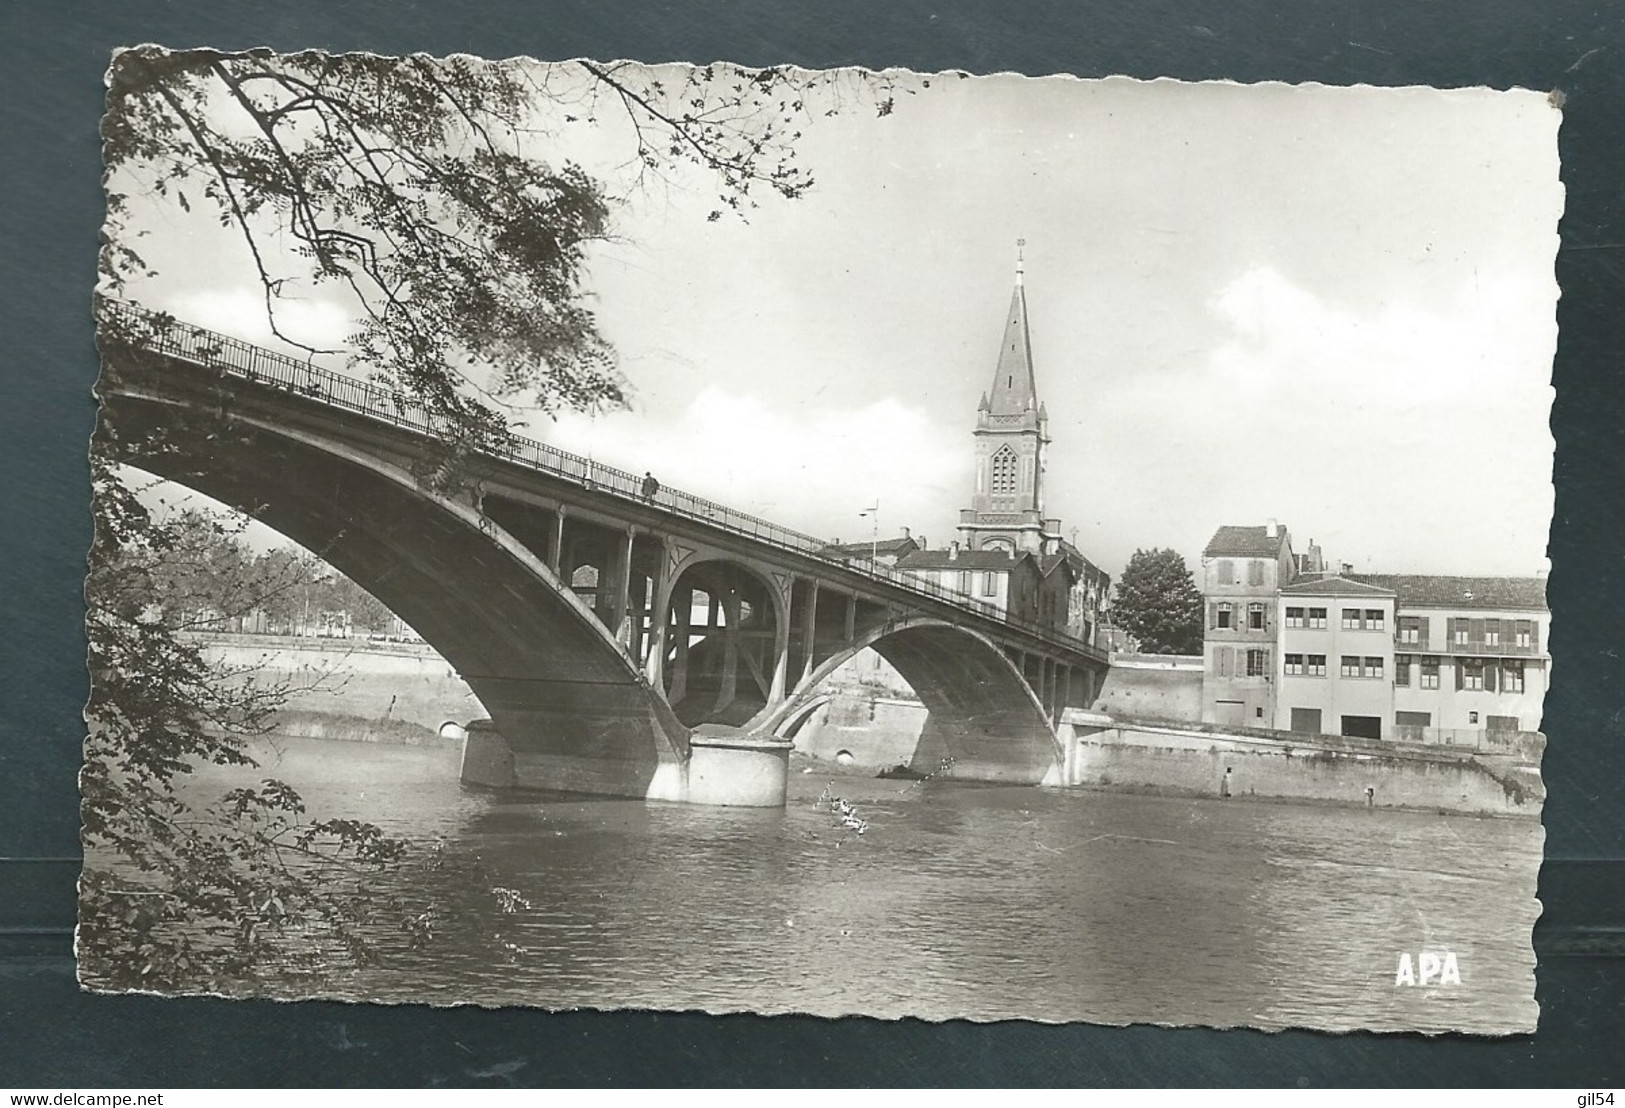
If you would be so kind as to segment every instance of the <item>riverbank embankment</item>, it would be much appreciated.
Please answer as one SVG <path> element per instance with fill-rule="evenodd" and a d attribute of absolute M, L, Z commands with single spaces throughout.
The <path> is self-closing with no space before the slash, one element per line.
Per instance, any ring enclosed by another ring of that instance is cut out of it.
<path fill-rule="evenodd" d="M 204 640 L 203 649 L 209 660 L 247 678 L 283 684 L 287 694 L 275 717 L 275 729 L 281 734 L 308 738 L 415 745 L 443 742 L 438 733 L 445 722 L 461 724 L 487 715 L 476 697 L 444 659 L 425 644 L 352 639 L 328 639 L 251 635 L 217 635 Z"/>
<path fill-rule="evenodd" d="M 1268 735 L 1226 732 L 1200 725 L 1116 718 L 1095 711 L 1067 710 L 1057 734 L 1063 756 L 1056 785 L 1177 796 L 1201 796 L 1445 812 L 1476 815 L 1538 817 L 1545 796 L 1535 763 L 1432 746 L 1320 736 Z"/>

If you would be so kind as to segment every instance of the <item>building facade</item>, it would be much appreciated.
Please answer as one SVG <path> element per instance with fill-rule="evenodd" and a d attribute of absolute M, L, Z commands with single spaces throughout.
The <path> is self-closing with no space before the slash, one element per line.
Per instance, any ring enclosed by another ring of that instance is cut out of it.
<path fill-rule="evenodd" d="M 955 541 L 945 550 L 920 550 L 904 556 L 897 562 L 898 568 L 960 593 L 970 601 L 993 612 L 1058 631 L 1066 631 L 1073 580 L 1071 567 L 1063 555 L 1035 555 L 1025 551 L 965 550 Z"/>
<path fill-rule="evenodd" d="M 1274 607 L 1279 640 L 1274 678 L 1276 689 L 1273 728 L 1304 734 L 1337 734 L 1354 737 L 1379 738 L 1393 737 L 1395 594 L 1391 589 L 1335 576 L 1300 580 L 1282 587 Z"/>
<path fill-rule="evenodd" d="M 1398 600 L 1394 634 L 1393 721 L 1396 738 L 1466 743 L 1487 732 L 1530 732 L 1539 730 L 1544 697 L 1549 686 L 1550 656 L 1547 647 L 1550 623 L 1542 578 L 1357 575 L 1357 580 L 1394 591 Z"/>
<path fill-rule="evenodd" d="M 1296 563 L 1287 529 L 1272 521 L 1264 526 L 1221 526 L 1202 552 L 1202 586 L 1204 617 L 1202 722 L 1269 729 L 1276 715 L 1275 690 L 1279 625 L 1277 607 L 1278 590 L 1294 581 Z"/>

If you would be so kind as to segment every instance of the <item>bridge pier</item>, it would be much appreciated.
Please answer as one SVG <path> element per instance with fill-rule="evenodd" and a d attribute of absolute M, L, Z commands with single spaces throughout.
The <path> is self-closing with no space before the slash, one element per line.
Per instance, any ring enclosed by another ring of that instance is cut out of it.
<path fill-rule="evenodd" d="M 786 802 L 791 741 L 773 736 L 721 732 L 693 734 L 687 763 L 661 762 L 642 798 L 714 806 L 757 807 L 783 807 Z M 490 720 L 476 720 L 466 726 L 460 772 L 462 784 L 494 789 L 528 788 L 597 793 L 591 786 L 598 771 L 615 769 L 612 765 L 597 766 L 592 759 L 545 758 L 522 768 L 507 739 Z"/>

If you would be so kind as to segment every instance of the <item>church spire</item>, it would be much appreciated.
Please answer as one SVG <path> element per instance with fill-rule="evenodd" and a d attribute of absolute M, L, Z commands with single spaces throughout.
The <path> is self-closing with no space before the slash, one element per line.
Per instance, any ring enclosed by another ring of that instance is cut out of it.
<path fill-rule="evenodd" d="M 1016 415 L 1038 409 L 1024 290 L 1024 238 L 1018 241 L 1018 254 L 1015 285 L 1003 334 L 993 387 L 989 394 L 989 408 L 992 415 Z"/>

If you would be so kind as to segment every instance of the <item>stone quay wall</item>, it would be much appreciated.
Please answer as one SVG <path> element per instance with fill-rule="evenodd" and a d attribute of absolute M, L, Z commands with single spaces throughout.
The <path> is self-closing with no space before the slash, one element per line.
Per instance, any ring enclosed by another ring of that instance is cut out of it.
<path fill-rule="evenodd" d="M 1387 743 L 1227 734 L 1219 731 L 1118 719 L 1097 712 L 1068 710 L 1059 731 L 1064 758 L 1056 783 L 1069 786 L 1176 795 L 1262 799 L 1501 816 L 1539 816 L 1544 795 L 1533 766 L 1496 764 L 1470 755 Z"/>

